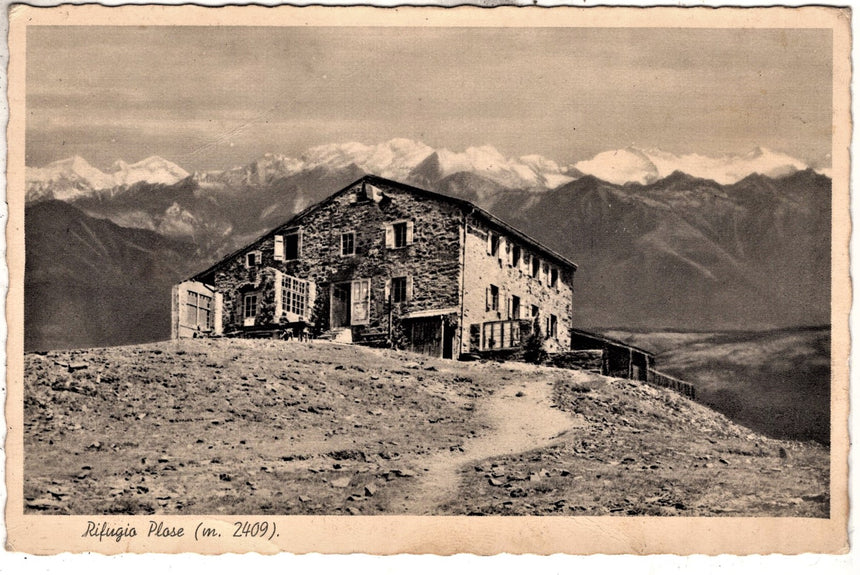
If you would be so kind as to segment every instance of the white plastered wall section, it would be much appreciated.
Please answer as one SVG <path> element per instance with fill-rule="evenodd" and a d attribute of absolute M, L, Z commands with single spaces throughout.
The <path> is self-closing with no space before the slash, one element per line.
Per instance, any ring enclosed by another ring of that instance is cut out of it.
<path fill-rule="evenodd" d="M 505 235 L 504 231 L 491 229 L 479 221 L 471 220 L 468 224 L 465 239 L 463 274 L 463 340 L 460 353 L 470 353 L 470 325 L 510 319 L 510 301 L 512 296 L 520 297 L 520 319 L 530 319 L 532 305 L 537 306 L 540 311 L 541 330 L 546 337 L 545 320 L 552 315 L 557 317 L 557 335 L 546 340 L 545 349 L 550 352 L 570 350 L 570 337 L 572 305 L 572 287 L 563 281 L 564 275 L 558 264 L 542 257 L 540 253 L 514 238 Z M 499 310 L 487 310 L 487 289 L 492 285 L 499 289 Z M 549 275 L 543 275 L 543 261 L 559 269 L 557 284 L 554 288 L 549 285 Z M 527 255 L 541 259 L 541 272 L 537 278 L 531 276 Z M 488 254 L 488 232 L 500 235 L 497 255 Z M 520 247 L 520 260 L 517 265 L 512 265 L 511 250 L 516 244 Z"/>

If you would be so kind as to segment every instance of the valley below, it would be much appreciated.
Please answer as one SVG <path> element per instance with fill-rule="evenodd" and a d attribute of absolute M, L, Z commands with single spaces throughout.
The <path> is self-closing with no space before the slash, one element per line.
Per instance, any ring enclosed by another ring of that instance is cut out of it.
<path fill-rule="evenodd" d="M 830 397 L 831 331 L 827 326 L 757 331 L 689 332 L 656 332 L 606 331 L 610 335 L 656 353 L 657 369 L 695 384 L 698 401 L 724 414 L 731 419 L 772 437 L 788 439 L 813 440 L 825 445 L 830 445 Z"/>
<path fill-rule="evenodd" d="M 52 514 L 475 515 L 829 516 L 829 450 L 819 443 L 770 438 L 732 422 L 723 415 L 665 389 L 591 373 L 508 362 L 456 362 L 389 350 L 377 350 L 332 343 L 258 340 L 194 339 L 115 347 L 25 354 L 24 423 L 24 512 Z"/>

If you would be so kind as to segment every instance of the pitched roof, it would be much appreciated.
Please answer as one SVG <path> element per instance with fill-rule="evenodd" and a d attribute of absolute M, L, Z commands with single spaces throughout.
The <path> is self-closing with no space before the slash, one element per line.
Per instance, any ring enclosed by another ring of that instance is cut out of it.
<path fill-rule="evenodd" d="M 246 250 L 250 246 L 264 239 L 275 230 L 291 226 L 315 211 L 361 183 L 378 184 L 399 189 L 458 206 L 466 211 L 474 214 L 502 229 L 508 234 L 518 239 L 532 248 L 566 266 L 576 270 L 579 266 L 556 251 L 546 246 L 509 224 L 480 207 L 467 200 L 450 196 L 436 192 L 419 188 L 406 184 L 374 175 L 365 175 L 319 202 L 308 207 L 293 216 L 289 220 L 267 232 L 255 240 L 224 257 L 205 270 L 194 275 L 191 279 L 197 279 L 207 275 L 213 271 L 223 262 L 233 258 Z"/>
<path fill-rule="evenodd" d="M 578 329 L 572 328 L 569 330 L 572 336 L 580 336 L 627 349 L 631 349 L 649 356 L 653 358 L 655 354 L 651 352 L 617 339 L 612 338 L 598 333 L 585 331 Z"/>

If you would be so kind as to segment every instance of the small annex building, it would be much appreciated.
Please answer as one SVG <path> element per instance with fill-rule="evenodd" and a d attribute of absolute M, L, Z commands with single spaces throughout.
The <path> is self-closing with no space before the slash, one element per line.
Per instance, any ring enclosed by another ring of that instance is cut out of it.
<path fill-rule="evenodd" d="M 653 353 L 601 334 L 571 329 L 571 349 L 582 351 L 596 350 L 600 352 L 600 358 L 601 362 L 600 373 L 604 375 L 637 380 L 647 381 L 649 371 L 653 370 L 655 363 L 655 358 Z"/>
<path fill-rule="evenodd" d="M 173 288 L 172 301 L 172 337 L 227 336 L 275 336 L 302 333 L 369 345 L 391 345 L 439 357 L 452 358 L 521 349 L 527 337 L 539 328 L 547 352 L 568 351 L 571 347 L 574 275 L 577 265 L 470 202 L 374 176 L 369 174 L 298 214 L 284 224 Z"/>

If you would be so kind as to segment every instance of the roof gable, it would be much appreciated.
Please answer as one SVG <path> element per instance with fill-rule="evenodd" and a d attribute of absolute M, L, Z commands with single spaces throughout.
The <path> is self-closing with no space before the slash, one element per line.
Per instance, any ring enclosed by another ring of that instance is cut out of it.
<path fill-rule="evenodd" d="M 464 213 L 474 215 L 497 227 L 531 247 L 561 264 L 575 270 L 578 266 L 557 252 L 545 246 L 516 228 L 469 201 L 416 187 L 374 175 L 366 175 L 332 194 L 323 200 L 306 208 L 283 223 L 268 231 L 253 241 L 222 258 L 206 269 L 194 275 L 191 279 L 198 280 L 212 273 L 223 263 L 236 257 L 254 245 L 261 242 L 278 231 L 299 225 L 304 218 L 329 205 L 341 197 L 356 190 L 360 185 L 363 189 L 367 184 L 376 185 L 418 195 L 459 207 Z"/>

